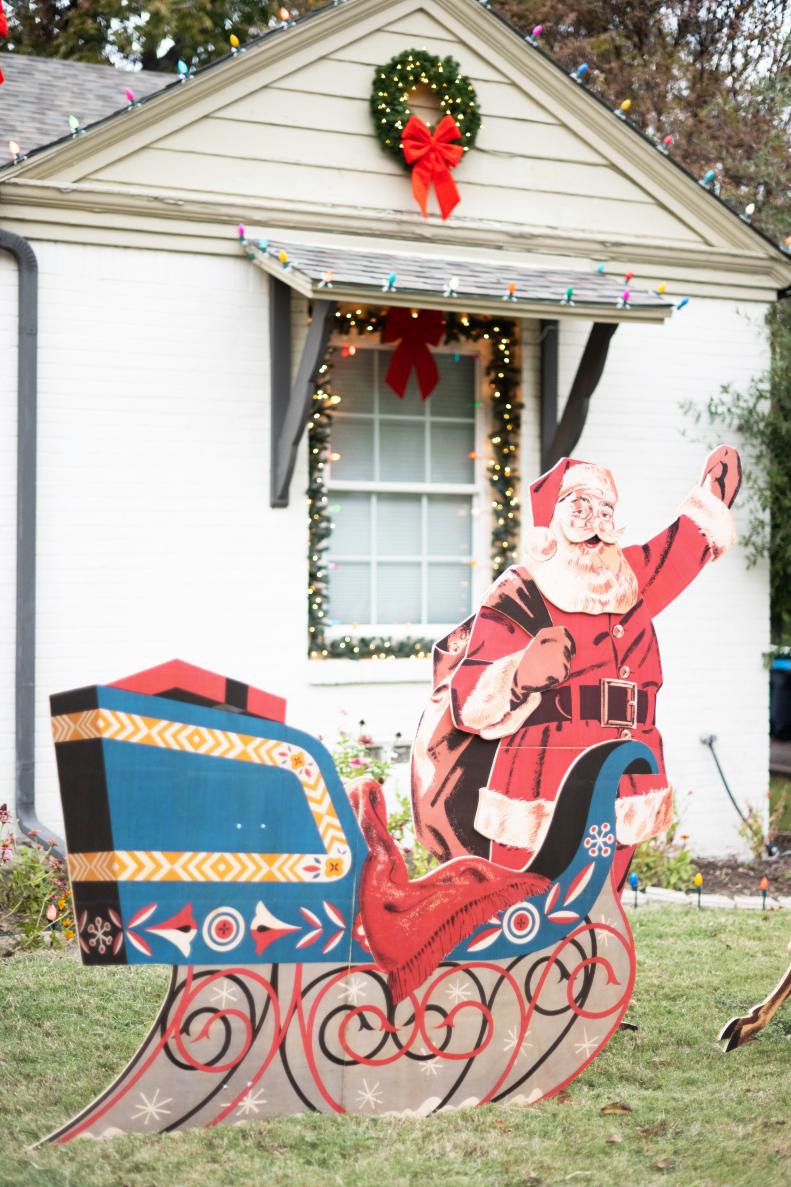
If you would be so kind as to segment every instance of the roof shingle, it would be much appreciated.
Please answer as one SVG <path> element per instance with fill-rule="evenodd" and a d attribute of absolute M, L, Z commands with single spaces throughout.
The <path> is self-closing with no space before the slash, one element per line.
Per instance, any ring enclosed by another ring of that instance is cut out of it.
<path fill-rule="evenodd" d="M 129 87 L 139 99 L 163 88 L 173 81 L 175 75 L 150 71 L 127 71 L 116 67 L 3 52 L 0 62 L 6 80 L 0 89 L 0 146 L 5 147 L 10 139 L 16 141 L 24 154 L 69 134 L 68 116 L 73 113 L 84 126 L 127 106 L 124 92 Z M 0 152 L 0 163 L 4 163 Z"/>

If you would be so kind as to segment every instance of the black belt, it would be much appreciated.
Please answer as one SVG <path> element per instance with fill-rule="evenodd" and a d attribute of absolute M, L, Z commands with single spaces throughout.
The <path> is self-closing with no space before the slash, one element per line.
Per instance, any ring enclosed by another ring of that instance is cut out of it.
<path fill-rule="evenodd" d="M 572 686 L 564 684 L 557 688 L 544 691 L 539 704 L 526 720 L 526 726 L 567 721 L 597 721 L 604 728 L 633 728 L 637 725 L 646 725 L 651 715 L 652 698 L 647 691 L 638 688 L 634 682 L 616 679 L 603 678 L 597 684 Z"/>

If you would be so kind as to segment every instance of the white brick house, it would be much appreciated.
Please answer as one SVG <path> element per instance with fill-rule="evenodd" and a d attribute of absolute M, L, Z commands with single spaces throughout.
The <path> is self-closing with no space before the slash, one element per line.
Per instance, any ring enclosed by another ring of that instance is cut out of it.
<path fill-rule="evenodd" d="M 541 470 L 542 323 L 557 322 L 560 414 L 593 324 L 619 322 L 574 455 L 611 467 L 618 481 L 627 542 L 641 541 L 662 528 L 698 475 L 704 451 L 683 435 L 682 398 L 703 401 L 727 382 L 741 387 L 768 365 L 764 314 L 791 278 L 791 261 L 475 0 L 348 0 L 288 27 L 76 136 L 39 149 L 0 171 L 0 228 L 30 242 L 39 268 L 35 544 L 35 791 L 37 815 L 55 831 L 61 828 L 47 698 L 51 692 L 113 679 L 175 656 L 287 696 L 290 722 L 331 738 L 344 711 L 380 739 L 411 735 L 431 685 L 428 659 L 310 658 L 307 640 L 308 535 L 304 497 L 310 459 L 301 441 L 285 506 L 271 506 L 272 375 L 271 302 L 284 284 L 290 294 L 292 407 L 307 335 L 308 303 L 324 298 L 375 310 L 392 303 L 517 318 L 523 407 L 519 462 L 525 521 L 529 523 L 527 487 Z M 328 581 L 338 631 L 430 636 L 474 605 L 491 579 L 485 348 L 462 342 L 444 353 L 483 356 L 464 363 L 455 428 L 433 422 L 441 405 L 387 403 L 378 378 L 374 405 L 359 404 L 332 490 L 349 530 Z M 658 620 L 666 681 L 658 716 L 692 848 L 709 855 L 738 847 L 737 822 L 700 735 L 714 733 L 736 797 L 765 808 L 768 754 L 768 688 L 761 655 L 768 648 L 768 580 L 763 567 L 747 570 L 736 548 Z M 476 145 L 454 172 L 462 201 L 448 220 L 419 214 L 406 172 L 379 148 L 368 109 L 374 67 L 410 47 L 456 58 L 478 93 L 484 123 Z M 16 260 L 0 250 L 0 539 L 0 669 L 6 694 L 0 707 L 0 798 L 14 802 L 14 768 L 32 778 L 15 693 L 20 681 L 17 639 L 17 531 L 17 354 L 20 332 Z M 321 292 L 305 260 L 318 247 L 354 259 L 381 252 L 407 269 L 438 261 L 423 291 L 381 292 L 387 274 Z M 518 270 L 565 275 L 592 297 L 561 305 L 563 292 L 503 304 L 499 291 Z M 280 272 L 272 253 L 257 268 L 240 248 L 234 227 L 241 221 L 251 239 L 287 245 L 293 267 Z M 636 293 L 690 297 L 679 313 L 652 299 L 621 310 L 607 294 L 628 270 Z M 465 266 L 499 276 L 497 291 L 447 295 L 448 265 L 452 260 L 463 290 Z M 420 514 L 436 524 L 447 553 L 424 523 L 399 545 L 385 524 L 418 524 Z M 358 469 L 375 437 L 394 470 Z M 380 515 L 382 541 L 353 539 Z M 427 469 L 405 473 L 419 440 Z M 467 518 L 462 540 L 447 535 L 454 514 Z M 347 370 L 375 365 L 362 347 Z"/>

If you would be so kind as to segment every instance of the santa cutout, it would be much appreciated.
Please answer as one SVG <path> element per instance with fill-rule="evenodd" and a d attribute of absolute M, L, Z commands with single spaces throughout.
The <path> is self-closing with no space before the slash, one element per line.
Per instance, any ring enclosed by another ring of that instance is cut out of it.
<path fill-rule="evenodd" d="M 473 852 L 511 870 L 527 870 L 549 827 L 557 794 L 566 773 L 581 753 L 599 742 L 633 738 L 646 744 L 656 757 L 659 773 L 623 777 L 616 806 L 615 884 L 622 885 L 636 844 L 666 829 L 672 819 L 672 792 L 665 772 L 661 737 L 656 727 L 656 702 L 663 678 L 653 619 L 709 564 L 736 542 L 730 510 L 741 483 L 739 453 L 722 445 L 707 458 L 699 484 L 685 498 L 673 523 L 648 543 L 621 548 L 617 523 L 618 492 L 611 472 L 600 466 L 565 457 L 530 487 L 535 527 L 527 533 L 523 563 L 509 568 L 487 593 L 477 613 L 436 646 L 434 694 L 417 730 L 412 763 L 413 807 L 417 836 L 441 860 Z"/>

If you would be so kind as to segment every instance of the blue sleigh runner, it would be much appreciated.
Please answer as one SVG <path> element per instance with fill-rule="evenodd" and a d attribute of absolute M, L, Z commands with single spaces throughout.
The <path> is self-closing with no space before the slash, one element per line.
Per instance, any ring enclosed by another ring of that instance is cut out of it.
<path fill-rule="evenodd" d="M 636 741 L 605 742 L 583 753 L 566 776 L 547 835 L 529 870 L 546 879 L 544 891 L 491 914 L 435 959 L 421 984 L 405 984 L 394 994 L 393 971 L 377 963 L 374 935 L 368 934 L 362 880 L 376 858 L 366 842 L 372 824 L 361 809 L 366 835 L 328 753 L 318 740 L 286 725 L 283 700 L 177 661 L 113 684 L 53 696 L 52 714 L 79 944 L 85 964 L 172 964 L 172 982 L 151 1031 L 125 1070 L 91 1105 L 47 1140 L 168 1131 L 306 1111 L 416 1114 L 504 1100 L 536 1101 L 559 1091 L 591 1061 L 614 1033 L 630 1001 L 634 978 L 634 942 L 612 882 L 615 798 L 622 775 L 656 768 L 650 750 Z M 385 872 L 400 861 L 389 842 Z"/>

